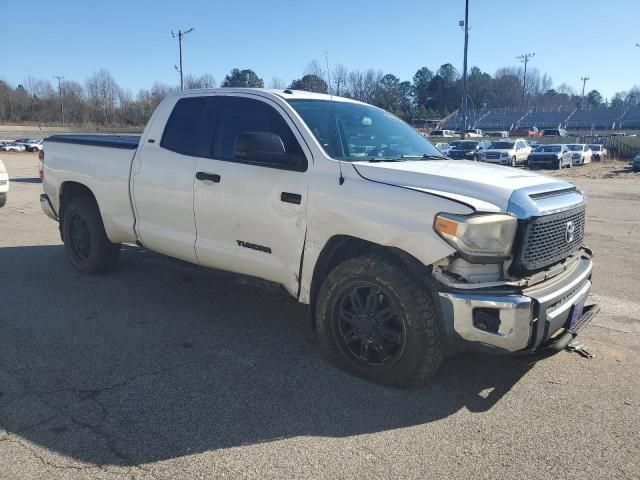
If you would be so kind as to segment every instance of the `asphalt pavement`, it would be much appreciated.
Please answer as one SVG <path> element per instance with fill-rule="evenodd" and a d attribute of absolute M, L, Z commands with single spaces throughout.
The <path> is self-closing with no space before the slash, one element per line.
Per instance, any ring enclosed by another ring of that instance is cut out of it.
<path fill-rule="evenodd" d="M 65 256 L 55 223 L 41 213 L 37 197 L 41 192 L 35 154 L 0 154 L 12 177 L 7 206 L 0 210 L 0 479 L 28 479 L 345 478 L 415 478 L 640 479 L 640 175 L 630 173 L 625 164 L 612 162 L 555 173 L 574 181 L 589 194 L 587 242 L 596 254 L 593 299 L 603 306 L 602 314 L 579 337 L 595 358 L 564 352 L 534 365 L 518 359 L 467 354 L 449 359 L 429 388 L 407 391 L 376 386 L 337 370 L 320 355 L 306 308 L 275 292 L 244 285 L 228 274 L 207 270 L 136 248 L 125 248 L 118 271 L 105 276 L 83 276 L 72 269 Z"/>

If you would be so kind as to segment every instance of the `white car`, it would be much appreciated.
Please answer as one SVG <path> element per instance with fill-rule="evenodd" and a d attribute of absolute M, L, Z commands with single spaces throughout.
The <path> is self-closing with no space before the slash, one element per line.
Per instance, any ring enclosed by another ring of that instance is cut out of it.
<path fill-rule="evenodd" d="M 449 143 L 445 143 L 441 142 L 440 143 L 436 143 L 435 146 L 437 149 L 445 155 L 449 155 L 448 154 L 451 148 L 451 146 Z"/>
<path fill-rule="evenodd" d="M 457 136 L 453 130 L 433 130 L 429 135 L 429 137 L 446 138 L 453 137 Z"/>
<path fill-rule="evenodd" d="M 0 207 L 2 207 L 6 204 L 9 187 L 9 178 L 8 173 L 4 164 L 0 158 Z"/>
<path fill-rule="evenodd" d="M 233 272 L 262 285 L 278 286 L 298 302 L 307 305 L 323 352 L 344 368 L 375 382 L 399 386 L 423 385 L 438 369 L 446 354 L 463 348 L 515 355 L 562 351 L 596 314 L 599 308 L 584 304 L 591 288 L 592 264 L 590 250 L 583 246 L 587 199 L 576 186 L 557 178 L 472 161 L 447 159 L 412 127 L 384 110 L 346 98 L 301 91 L 225 88 L 175 92 L 162 101 L 141 136 L 91 135 L 58 135 L 47 138 L 40 156 L 44 191 L 39 200 L 46 215 L 58 222 L 69 263 L 82 274 L 103 273 L 116 268 L 121 244 L 133 244 L 205 267 Z"/>
<path fill-rule="evenodd" d="M 585 144 L 568 144 L 567 146 L 572 153 L 572 165 L 582 165 L 586 164 L 591 163 L 592 159 L 592 151 L 589 145 Z"/>
<path fill-rule="evenodd" d="M 26 149 L 25 145 L 20 143 L 7 143 L 0 147 L 0 151 L 11 152 L 24 152 Z"/>
<path fill-rule="evenodd" d="M 25 147 L 26 151 L 31 152 L 38 152 L 42 150 L 43 146 L 43 140 L 39 140 L 32 139 L 22 142 L 22 143 Z"/>
<path fill-rule="evenodd" d="M 484 132 L 480 129 L 467 129 L 466 132 L 466 138 L 480 138 L 484 137 Z"/>
<path fill-rule="evenodd" d="M 526 165 L 530 153 L 532 149 L 526 141 L 521 139 L 517 140 L 504 139 L 492 142 L 488 149 L 480 153 L 479 160 L 483 162 L 505 165 L 509 165 L 514 167 L 520 165 Z"/>
<path fill-rule="evenodd" d="M 608 155 L 608 151 L 606 147 L 604 145 L 600 144 L 591 144 L 589 146 L 592 152 L 592 160 L 599 160 L 603 161 L 607 159 Z"/>

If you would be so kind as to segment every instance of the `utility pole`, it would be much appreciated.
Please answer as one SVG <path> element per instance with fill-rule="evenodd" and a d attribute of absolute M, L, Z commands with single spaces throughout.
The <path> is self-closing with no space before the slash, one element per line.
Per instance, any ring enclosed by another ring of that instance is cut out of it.
<path fill-rule="evenodd" d="M 581 110 L 585 109 L 584 108 L 585 90 L 587 81 L 591 78 L 584 76 L 586 77 L 581 77 L 581 79 L 583 83 L 582 93 L 581 104 Z"/>
<path fill-rule="evenodd" d="M 183 65 L 182 44 L 182 40 L 184 36 L 192 32 L 195 28 L 190 28 L 185 31 L 178 30 L 177 34 L 172 29 L 171 34 L 173 38 L 178 37 L 179 43 L 179 66 L 174 66 L 177 71 L 179 72 L 180 76 L 180 83 L 181 91 L 184 90 L 183 75 Z"/>
<path fill-rule="evenodd" d="M 60 103 L 60 108 L 61 122 L 63 126 L 64 124 L 64 107 L 63 103 L 62 86 L 62 80 L 66 77 L 62 76 L 53 76 L 53 78 L 58 80 L 58 87 Z"/>
<path fill-rule="evenodd" d="M 524 110 L 525 105 L 526 101 L 526 87 L 527 65 L 531 58 L 535 56 L 535 53 L 526 53 L 515 58 L 518 59 L 524 64 L 523 88 L 522 109 Z"/>
<path fill-rule="evenodd" d="M 466 136 L 467 122 L 467 107 L 468 85 L 468 76 L 467 72 L 468 66 L 468 60 L 469 20 L 469 0 L 465 0 L 465 17 L 464 21 L 460 21 L 459 25 L 464 28 L 465 35 L 464 48 L 463 77 L 463 89 L 462 116 L 461 139 L 464 140 Z"/>

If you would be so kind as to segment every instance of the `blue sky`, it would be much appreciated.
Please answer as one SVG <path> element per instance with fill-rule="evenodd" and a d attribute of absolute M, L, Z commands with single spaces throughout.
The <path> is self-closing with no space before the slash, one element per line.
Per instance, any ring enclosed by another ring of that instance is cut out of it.
<path fill-rule="evenodd" d="M 47 78 L 62 75 L 82 82 L 95 71 L 103 67 L 110 71 L 120 85 L 133 91 L 150 86 L 155 81 L 175 83 L 179 80 L 173 67 L 178 57 L 177 40 L 171 38 L 170 29 L 195 27 L 195 31 L 184 42 L 185 73 L 212 73 L 219 84 L 232 67 L 253 68 L 268 84 L 275 75 L 287 82 L 299 76 L 313 58 L 324 63 L 324 51 L 328 51 L 331 65 L 341 63 L 352 69 L 375 68 L 408 80 L 423 64 L 434 70 L 447 61 L 462 70 L 463 35 L 457 24 L 464 14 L 464 0 L 382 0 L 262 1 L 110 1 L 69 0 L 20 2 L 16 0 L 4 0 L 2 9 L 3 25 L 0 31 L 0 44 L 4 60 L 0 78 L 15 85 L 30 75 Z M 507 0 L 471 0 L 469 62 L 492 74 L 498 67 L 517 64 L 515 56 L 529 52 L 537 53 L 531 65 L 551 75 L 556 86 L 564 82 L 579 90 L 581 76 L 589 75 L 588 89 L 597 88 L 606 97 L 640 84 L 640 36 L 640 0 L 612 0 L 595 2 L 583 0 L 537 0 L 530 2 Z"/>

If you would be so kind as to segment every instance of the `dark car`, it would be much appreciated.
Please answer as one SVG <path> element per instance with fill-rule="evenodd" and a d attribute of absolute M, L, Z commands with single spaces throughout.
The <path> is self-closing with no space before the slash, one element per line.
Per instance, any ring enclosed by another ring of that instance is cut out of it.
<path fill-rule="evenodd" d="M 489 148 L 490 142 L 486 141 L 476 141 L 466 140 L 464 141 L 458 141 L 450 143 L 451 147 L 448 156 L 453 159 L 468 160 L 473 160 L 477 161 L 481 152 Z"/>
<path fill-rule="evenodd" d="M 572 152 L 565 144 L 549 144 L 539 146 L 536 150 L 531 153 L 528 158 L 528 167 L 533 170 L 541 168 L 556 169 L 563 169 L 565 166 L 572 167 Z"/>

